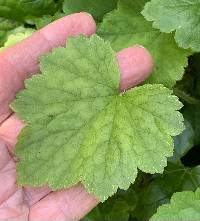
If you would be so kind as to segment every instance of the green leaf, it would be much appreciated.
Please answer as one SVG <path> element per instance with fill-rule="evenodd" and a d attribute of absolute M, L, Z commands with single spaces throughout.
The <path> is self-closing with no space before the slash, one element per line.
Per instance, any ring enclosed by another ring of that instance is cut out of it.
<path fill-rule="evenodd" d="M 136 44 L 140 44 L 146 47 L 151 53 L 154 59 L 155 63 L 155 68 L 153 73 L 147 81 L 147 82 L 152 83 L 161 83 L 168 87 L 172 87 L 176 82 L 176 81 L 181 79 L 184 73 L 184 69 L 187 65 L 187 56 L 192 52 L 177 47 L 172 34 L 165 34 L 161 33 L 157 30 L 152 28 L 152 24 L 144 19 L 140 12 L 142 9 L 146 1 L 136 0 L 120 0 L 119 3 L 118 10 L 113 11 L 104 18 L 103 22 L 100 26 L 98 32 L 99 35 L 110 42 L 112 47 L 117 51 L 118 51 L 126 47 L 132 46 Z"/>
<path fill-rule="evenodd" d="M 52 22 L 65 16 L 65 14 L 59 11 L 57 12 L 52 16 L 53 15 L 44 15 L 40 17 L 30 17 L 27 19 L 26 20 L 27 23 L 31 25 L 35 25 L 37 29 L 43 28 L 45 26 Z"/>
<path fill-rule="evenodd" d="M 192 58 L 193 58 L 192 63 L 193 61 L 192 67 L 194 73 L 195 71 L 194 75 L 195 74 L 194 86 L 194 90 L 193 92 L 198 99 L 199 99 L 199 104 L 200 102 L 200 53 L 195 54 Z"/>
<path fill-rule="evenodd" d="M 133 188 L 130 188 L 126 191 L 119 190 L 113 197 L 112 197 L 103 203 L 101 203 L 88 214 L 84 219 L 86 221 L 86 220 L 91 221 L 97 220 L 98 221 L 125 221 L 129 219 L 130 213 L 135 207 L 137 203 L 137 195 Z"/>
<path fill-rule="evenodd" d="M 6 0 L 0 0 L 0 17 L 22 21 L 28 16 L 40 16 L 46 14 L 50 14 L 54 13 L 57 7 L 57 6 L 54 1 L 55 0 L 17 0 L 19 1 L 14 0 L 10 0 L 4 1 Z"/>
<path fill-rule="evenodd" d="M 9 35 L 7 40 L 2 48 L 0 48 L 0 51 L 5 49 L 6 48 L 11 46 L 23 40 L 31 35 L 34 31 L 33 29 L 28 29 L 21 27 L 21 28 L 16 30 L 16 33 L 14 33 L 10 35 Z M 21 29 L 21 30 L 19 33 L 18 30 L 19 30 Z"/>
<path fill-rule="evenodd" d="M 187 68 L 183 78 L 182 79 L 182 80 L 177 82 L 173 89 L 175 95 L 179 97 L 181 101 L 187 105 L 187 104 L 191 104 L 196 105 L 200 104 L 200 53 L 197 53 L 189 57 L 189 67 Z"/>
<path fill-rule="evenodd" d="M 169 203 L 171 197 L 175 192 L 179 191 L 190 190 L 195 191 L 200 185 L 200 165 L 193 168 L 187 168 L 182 165 L 168 162 L 168 166 L 165 169 L 163 174 L 155 174 L 151 181 L 141 189 L 141 185 L 137 187 L 136 191 L 138 195 L 138 203 L 136 209 L 132 211 L 132 216 L 140 220 L 148 220 L 156 211 L 159 206 L 164 204 Z"/>
<path fill-rule="evenodd" d="M 76 12 L 80 12 L 84 11 L 89 13 L 93 15 L 94 18 L 98 20 L 102 20 L 103 16 L 107 13 L 116 8 L 118 0 L 78 0 L 65 0 L 63 4 L 63 10 L 66 14 L 70 14 Z"/>
<path fill-rule="evenodd" d="M 200 143 L 200 104 L 196 105 L 192 105 L 186 104 L 188 105 L 185 105 L 183 112 L 184 116 L 191 124 L 193 128 L 194 132 L 194 145 L 199 145 Z"/>
<path fill-rule="evenodd" d="M 19 24 L 17 22 L 5 19 L 0 17 L 0 46 L 4 46 L 3 45 L 7 38 L 11 30 L 15 29 Z"/>
<path fill-rule="evenodd" d="M 169 33 L 175 30 L 175 39 L 179 46 L 186 49 L 190 48 L 194 51 L 200 51 L 200 0 L 164 0 L 166 1 L 160 0 L 152 0 L 146 4 L 144 9 L 142 13 L 148 21 L 153 21 L 153 27 L 159 29 L 163 32 Z"/>
<path fill-rule="evenodd" d="M 186 90 L 182 90 L 178 88 L 180 87 L 177 85 L 173 88 L 173 91 L 176 96 L 180 98 L 180 100 L 189 104 L 197 104 L 199 103 L 199 99 L 197 99 L 186 92 L 184 91 Z"/>
<path fill-rule="evenodd" d="M 177 163 L 178 164 L 182 164 L 180 159 L 194 146 L 194 141 L 195 137 L 194 130 L 191 124 L 186 120 L 185 119 L 185 124 L 186 128 L 182 133 L 174 138 L 174 140 L 175 148 L 173 157 L 172 157 L 169 159 L 167 159 L 171 162 Z"/>
<path fill-rule="evenodd" d="M 94 34 L 91 38 L 79 37 L 70 39 L 67 48 L 59 48 L 43 58 L 40 65 L 42 74 L 38 75 L 27 81 L 25 85 L 26 89 L 18 94 L 17 99 L 12 105 L 18 116 L 25 120 L 28 125 L 22 132 L 16 147 L 16 153 L 22 161 L 18 166 L 19 184 L 28 184 L 36 186 L 47 184 L 55 190 L 71 186 L 81 181 L 89 192 L 94 193 L 102 202 L 110 196 L 117 191 L 118 187 L 122 189 L 127 189 L 137 176 L 137 168 L 148 173 L 161 173 L 167 162 L 166 158 L 173 154 L 173 140 L 171 136 L 177 136 L 184 128 L 182 115 L 178 111 L 182 106 L 175 95 L 171 95 L 172 91 L 161 85 L 146 85 L 132 89 L 124 93 L 119 93 L 119 85 L 120 75 L 115 54 L 110 45 Z"/>
<path fill-rule="evenodd" d="M 42 28 L 47 25 L 53 21 L 53 16 L 49 15 L 44 15 L 40 17 L 28 17 L 30 18 L 26 19 L 26 22 L 27 24 L 36 26 L 37 30 L 38 29 Z"/>
<path fill-rule="evenodd" d="M 157 212 L 150 220 L 151 221 L 167 221 L 171 220 L 173 221 L 200 220 L 200 189 L 197 189 L 196 192 L 187 191 L 183 192 L 175 193 L 172 197 L 170 201 L 170 204 L 164 205 L 159 208 Z"/>

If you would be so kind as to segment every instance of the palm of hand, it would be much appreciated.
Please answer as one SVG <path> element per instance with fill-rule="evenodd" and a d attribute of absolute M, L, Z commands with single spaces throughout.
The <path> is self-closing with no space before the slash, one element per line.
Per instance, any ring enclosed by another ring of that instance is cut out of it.
<path fill-rule="evenodd" d="M 1 154 L 0 159 L 0 220 L 57 220 L 75 220 L 79 218 L 89 211 L 92 207 L 96 205 L 97 201 L 95 198 L 86 193 L 83 187 L 79 185 L 68 190 L 57 192 L 52 192 L 48 187 L 40 188 L 28 188 L 18 187 L 16 181 L 16 164 L 15 159 L 10 155 L 8 147 L 12 147 L 9 143 L 1 139 L 0 142 L 0 150 Z M 8 120 L 4 122 L 4 128 L 8 125 L 13 124 L 13 130 L 20 125 L 14 125 L 19 123 L 17 119 L 12 115 Z M 86 206 L 83 206 L 77 213 L 73 213 L 74 208 L 77 206 L 78 207 L 77 202 L 81 204 L 81 199 Z M 9 142 L 16 142 L 13 140 L 9 140 Z M 9 137 L 5 137 L 6 139 Z"/>
<path fill-rule="evenodd" d="M 50 50 L 54 47 L 65 44 L 66 37 L 81 34 L 90 35 L 95 32 L 95 25 L 93 20 L 88 14 L 80 13 L 63 18 L 44 28 L 26 40 L 6 50 L 0 54 L 0 68 L 0 128 L 0 220 L 75 220 L 79 219 L 92 209 L 98 202 L 95 198 L 86 192 L 83 186 L 79 184 L 67 190 L 52 192 L 48 187 L 39 188 L 21 187 L 17 186 L 16 175 L 16 160 L 12 154 L 12 150 L 17 141 L 17 137 L 24 124 L 12 114 L 9 108 L 9 103 L 14 99 L 15 95 L 23 86 L 23 82 L 30 74 L 38 72 L 38 57 L 42 54 Z M 123 90 L 139 83 L 148 76 L 152 69 L 152 62 L 151 57 L 147 51 L 141 47 L 133 47 L 122 51 L 117 56 L 121 73 L 121 83 L 120 88 Z"/>

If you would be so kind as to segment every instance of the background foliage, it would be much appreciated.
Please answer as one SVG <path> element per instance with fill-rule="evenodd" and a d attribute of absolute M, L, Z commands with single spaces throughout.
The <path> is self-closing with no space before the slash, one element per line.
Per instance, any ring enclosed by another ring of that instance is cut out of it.
<path fill-rule="evenodd" d="M 95 0 L 40 0 L 36 1 L 32 0 L 0 0 L 0 45 L 1 47 L 10 45 L 26 37 L 36 30 L 61 17 L 74 12 L 86 11 L 92 14 L 96 20 L 98 27 L 97 33 L 102 37 L 110 42 L 114 50 L 118 51 L 125 47 L 137 44 L 142 44 L 150 50 L 155 61 L 155 67 L 154 72 L 147 82 L 152 83 L 161 83 L 168 87 L 173 89 L 175 94 L 180 98 L 184 105 L 182 112 L 184 116 L 186 128 L 182 134 L 174 138 L 175 149 L 174 156 L 168 159 L 168 164 L 163 174 L 156 174 L 152 175 L 140 172 L 135 183 L 126 191 L 119 190 L 113 197 L 108 199 L 105 203 L 101 204 L 83 219 L 87 220 L 149 220 L 156 211 L 158 207 L 169 202 L 174 193 L 188 190 L 195 191 L 200 185 L 200 87 L 200 50 L 199 46 L 200 38 L 199 28 L 200 24 L 200 1 L 196 0 L 196 6 L 187 8 L 191 13 L 184 13 L 185 8 L 181 8 L 182 13 L 180 13 L 179 3 L 183 2 L 182 0 L 170 1 L 154 0 L 147 4 L 144 11 L 140 14 L 148 0 L 144 0 Z M 174 21 L 177 17 L 163 16 L 163 14 L 171 15 L 171 13 L 175 12 L 167 10 L 161 11 L 160 7 L 163 3 L 172 5 L 179 20 Z M 185 35 L 186 32 L 191 33 L 191 38 Z M 184 24 L 180 30 L 179 27 L 183 22 Z M 193 4 L 192 0 L 186 2 Z M 190 29 L 196 24 L 195 29 Z M 166 24 L 172 25 L 167 27 Z"/>

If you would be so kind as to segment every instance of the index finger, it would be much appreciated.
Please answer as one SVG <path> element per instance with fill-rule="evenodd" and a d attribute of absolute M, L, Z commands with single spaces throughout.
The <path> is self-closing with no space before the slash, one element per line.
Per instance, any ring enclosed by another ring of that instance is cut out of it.
<path fill-rule="evenodd" d="M 14 99 L 16 92 L 20 90 L 23 86 L 24 80 L 32 74 L 38 72 L 39 66 L 38 68 L 39 56 L 49 51 L 53 48 L 59 46 L 65 45 L 66 39 L 70 36 L 75 36 L 81 34 L 88 36 L 96 32 L 96 27 L 95 23 L 93 19 L 89 14 L 85 13 L 77 13 L 65 17 L 58 20 L 50 24 L 44 28 L 36 32 L 30 37 L 25 40 L 6 50 L 0 53 L 0 123 L 6 119 L 11 113 L 9 106 L 10 102 Z"/>

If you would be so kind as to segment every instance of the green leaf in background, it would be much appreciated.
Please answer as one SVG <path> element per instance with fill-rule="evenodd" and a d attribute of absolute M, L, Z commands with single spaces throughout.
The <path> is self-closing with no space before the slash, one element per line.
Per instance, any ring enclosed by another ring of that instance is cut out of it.
<path fill-rule="evenodd" d="M 156 211 L 159 206 L 163 204 L 169 203 L 171 197 L 174 193 L 178 191 L 191 190 L 196 190 L 200 185 L 200 166 L 192 168 L 187 168 L 182 165 L 172 163 L 168 163 L 168 165 L 165 169 L 163 175 L 157 175 L 153 176 L 152 181 L 148 184 L 142 188 L 139 185 L 135 190 L 138 195 L 138 203 L 136 209 L 132 211 L 132 217 L 136 218 L 139 220 L 148 220 Z"/>
<path fill-rule="evenodd" d="M 44 15 L 40 17 L 28 17 L 30 18 L 26 19 L 26 22 L 30 25 L 35 25 L 37 29 L 43 28 L 45 26 L 52 22 L 65 16 L 66 15 L 62 12 L 58 11 L 53 15 Z"/>
<path fill-rule="evenodd" d="M 189 122 L 192 127 L 194 134 L 193 145 L 196 146 L 200 145 L 200 92 L 200 53 L 197 53 L 189 57 L 189 67 L 188 67 L 184 76 L 182 80 L 178 82 L 177 83 L 173 89 L 175 95 L 179 97 L 184 104 L 184 106 L 183 111 L 185 120 Z M 194 159 L 190 159 L 190 161 L 197 161 Z"/>
<path fill-rule="evenodd" d="M 0 18 L 0 47 L 3 46 L 3 45 L 7 38 L 10 32 L 14 29 L 19 25 L 17 22 L 9 20 L 2 18 Z"/>
<path fill-rule="evenodd" d="M 118 0 L 64 0 L 63 9 L 63 11 L 67 14 L 69 14 L 77 12 L 87 12 L 91 14 L 94 18 L 98 20 L 102 20 L 103 16 L 107 13 L 116 8 Z"/>
<path fill-rule="evenodd" d="M 178 221 L 195 221 L 200 220 L 200 189 L 197 189 L 196 192 L 187 191 L 178 193 L 175 193 L 172 197 L 169 204 L 164 205 L 159 208 L 157 212 L 150 220 L 151 221 Z"/>
<path fill-rule="evenodd" d="M 6 18 L 9 19 L 14 19 L 18 21 L 24 21 L 25 18 L 31 16 L 41 16 L 45 14 L 51 14 L 55 13 L 56 9 L 57 9 L 57 5 L 54 0 L 36 0 L 38 1 L 32 0 L 0 0 L 0 17 Z"/>
<path fill-rule="evenodd" d="M 194 130 L 191 124 L 186 120 L 185 119 L 185 124 L 186 128 L 182 133 L 174 138 L 174 142 L 175 146 L 174 153 L 173 157 L 169 158 L 168 160 L 171 162 L 178 164 L 182 164 L 181 161 L 181 157 L 183 157 L 194 145 L 195 135 Z"/>
<path fill-rule="evenodd" d="M 190 94 L 198 101 L 196 103 L 192 104 L 185 103 L 184 109 L 183 110 L 184 118 L 188 120 L 192 126 L 194 131 L 194 137 L 195 135 L 194 141 L 194 145 L 198 146 L 199 145 L 200 147 L 200 53 L 193 55 L 191 58 L 189 73 L 189 75 L 193 80 L 194 81 L 189 81 L 187 78 L 186 81 L 190 82 L 190 86 L 189 90 Z M 185 84 L 184 87 L 185 89 Z"/>
<path fill-rule="evenodd" d="M 54 50 L 52 54 L 44 56 L 41 62 L 41 74 L 28 79 L 25 85 L 26 89 L 18 94 L 16 100 L 12 105 L 13 110 L 17 112 L 18 116 L 25 120 L 28 126 L 23 129 L 16 148 L 16 153 L 21 160 L 18 166 L 18 180 L 20 184 L 25 185 L 39 186 L 47 184 L 55 190 L 70 187 L 81 181 L 89 192 L 94 193 L 102 202 L 116 192 L 118 188 L 127 189 L 137 176 L 137 169 L 150 173 L 161 173 L 168 162 L 166 158 L 173 154 L 173 136 L 180 134 L 184 128 L 182 115 L 178 111 L 182 106 L 177 97 L 172 95 L 172 91 L 161 85 L 146 85 L 129 90 L 125 93 L 119 93 L 119 84 L 120 76 L 116 56 L 109 43 L 95 35 L 90 38 L 83 37 L 71 38 L 68 43 L 67 48 L 59 48 Z"/>
<path fill-rule="evenodd" d="M 120 190 L 112 197 L 103 203 L 101 203 L 88 214 L 84 219 L 84 221 L 94 221 L 92 220 L 99 221 L 127 221 L 129 218 L 131 211 L 133 211 L 137 203 L 137 195 L 133 188 L 130 188 L 126 191 Z"/>
<path fill-rule="evenodd" d="M 196 96 L 197 99 L 199 99 L 199 104 L 200 102 L 200 53 L 197 53 L 193 55 L 192 58 L 192 63 L 191 68 L 193 72 L 194 73 L 190 73 L 193 74 L 195 78 L 194 82 L 193 89 L 192 93 Z"/>
<path fill-rule="evenodd" d="M 177 47 L 172 34 L 165 34 L 161 33 L 157 30 L 152 28 L 151 22 L 147 22 L 140 13 L 146 1 L 147 0 L 120 0 L 119 2 L 118 9 L 105 16 L 103 22 L 100 26 L 98 30 L 98 34 L 106 40 L 110 41 L 112 48 L 118 51 L 126 47 L 132 46 L 136 44 L 140 44 L 146 47 L 150 51 L 153 56 L 155 63 L 155 68 L 153 73 L 147 81 L 147 82 L 152 83 L 161 83 L 168 87 L 172 87 L 176 82 L 176 81 L 181 79 L 184 73 L 184 69 L 187 65 L 187 57 L 192 52 Z"/>
<path fill-rule="evenodd" d="M 184 113 L 184 116 L 191 124 L 193 128 L 194 132 L 194 137 L 195 135 L 194 141 L 194 145 L 200 145 L 200 104 L 195 105 L 191 105 L 187 104 L 186 106 L 185 104 L 183 115 Z"/>
<path fill-rule="evenodd" d="M 28 37 L 32 34 L 33 34 L 34 30 L 32 29 L 28 29 L 27 27 L 27 29 L 22 27 L 18 27 L 15 31 L 16 31 L 16 34 L 13 30 L 12 34 L 9 35 L 7 41 L 5 42 L 3 47 L 1 49 L 0 47 L 0 51 L 5 49 L 6 48 L 11 46 L 23 40 Z"/>
<path fill-rule="evenodd" d="M 146 4 L 144 9 L 142 13 L 148 21 L 153 21 L 153 27 L 159 29 L 163 32 L 169 33 L 175 30 L 175 39 L 179 46 L 186 49 L 190 48 L 194 51 L 200 51 L 200 0 L 160 0 L 152 0 Z"/>
<path fill-rule="evenodd" d="M 27 24 L 35 26 L 37 30 L 38 29 L 43 28 L 45 26 L 49 24 L 53 21 L 53 16 L 51 15 L 44 15 L 40 17 L 30 17 L 26 19 L 26 22 Z"/>

